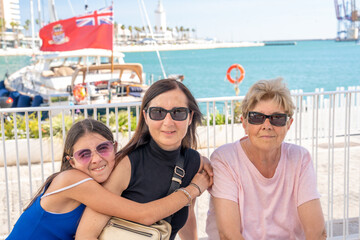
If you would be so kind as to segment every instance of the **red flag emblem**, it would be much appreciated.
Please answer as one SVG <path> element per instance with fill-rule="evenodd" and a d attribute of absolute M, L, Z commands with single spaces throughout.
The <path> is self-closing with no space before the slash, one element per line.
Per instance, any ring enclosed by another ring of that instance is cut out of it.
<path fill-rule="evenodd" d="M 39 35 L 43 42 L 41 48 L 42 51 L 66 51 L 87 48 L 96 48 L 112 50 L 113 42 L 113 16 L 112 7 L 110 6 L 84 15 L 63 20 L 57 21 L 45 26 L 40 30 Z"/>

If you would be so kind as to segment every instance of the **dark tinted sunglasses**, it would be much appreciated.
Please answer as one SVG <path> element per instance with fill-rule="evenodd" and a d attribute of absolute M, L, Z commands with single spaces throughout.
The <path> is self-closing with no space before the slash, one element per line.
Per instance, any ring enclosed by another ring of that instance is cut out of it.
<path fill-rule="evenodd" d="M 178 121 L 182 121 L 186 120 L 190 111 L 188 108 L 182 107 L 176 107 L 170 110 L 167 110 L 163 108 L 159 107 L 150 107 L 146 112 L 150 113 L 149 114 L 150 119 L 158 121 L 161 120 L 165 119 L 165 118 L 168 112 L 171 116 L 173 120 Z"/>
<path fill-rule="evenodd" d="M 275 126 L 285 126 L 287 122 L 288 117 L 287 114 L 278 113 L 270 115 L 266 115 L 262 113 L 256 112 L 249 112 L 248 115 L 248 123 L 256 125 L 263 124 L 267 118 L 268 118 L 271 124 Z"/>
<path fill-rule="evenodd" d="M 114 152 L 114 143 L 111 141 L 105 141 L 107 142 L 100 143 L 100 144 L 96 146 L 95 151 L 102 157 L 107 157 Z M 91 149 L 82 149 L 77 151 L 73 154 L 73 158 L 74 158 L 79 162 L 83 164 L 89 163 L 92 157 L 93 153 Z"/>

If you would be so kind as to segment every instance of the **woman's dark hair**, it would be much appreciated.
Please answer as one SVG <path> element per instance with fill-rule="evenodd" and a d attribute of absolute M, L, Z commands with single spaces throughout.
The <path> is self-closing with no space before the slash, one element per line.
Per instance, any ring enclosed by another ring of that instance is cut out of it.
<path fill-rule="evenodd" d="M 84 119 L 77 122 L 72 126 L 67 134 L 64 146 L 63 155 L 61 160 L 61 164 L 60 171 L 50 175 L 42 186 L 38 191 L 35 196 L 30 203 L 25 209 L 25 210 L 31 206 L 39 195 L 41 194 L 46 186 L 51 183 L 54 178 L 60 173 L 73 168 L 69 161 L 68 156 L 72 156 L 73 152 L 73 147 L 79 139 L 83 136 L 88 133 L 96 133 L 102 136 L 108 140 L 114 142 L 114 137 L 111 131 L 106 125 L 99 121 L 92 119 Z"/>
<path fill-rule="evenodd" d="M 116 155 L 116 159 L 119 160 L 123 159 L 125 156 L 139 147 L 149 142 L 151 138 L 149 130 L 144 118 L 143 110 L 147 110 L 148 106 L 152 99 L 153 99 L 161 94 L 172 90 L 179 89 L 186 95 L 188 107 L 192 115 L 192 121 L 188 128 L 187 132 L 181 143 L 181 148 L 190 148 L 197 149 L 197 141 L 196 130 L 197 126 L 201 124 L 202 115 L 197 103 L 190 91 L 185 85 L 180 82 L 173 79 L 163 79 L 153 83 L 150 87 L 146 92 L 143 98 L 140 113 L 139 121 L 134 135 L 127 144 L 127 145 L 120 150 Z"/>

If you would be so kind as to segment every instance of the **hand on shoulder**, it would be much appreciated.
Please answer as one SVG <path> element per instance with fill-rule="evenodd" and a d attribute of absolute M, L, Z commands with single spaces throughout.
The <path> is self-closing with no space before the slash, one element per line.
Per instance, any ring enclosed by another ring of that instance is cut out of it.
<path fill-rule="evenodd" d="M 210 178 L 209 187 L 213 184 L 213 177 L 214 175 L 210 160 L 207 157 L 200 155 L 201 162 L 199 170 L 199 173 L 206 172 L 207 174 Z"/>

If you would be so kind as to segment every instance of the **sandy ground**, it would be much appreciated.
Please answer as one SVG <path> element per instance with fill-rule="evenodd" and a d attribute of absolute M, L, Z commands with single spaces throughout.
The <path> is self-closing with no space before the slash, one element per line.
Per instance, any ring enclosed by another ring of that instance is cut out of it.
<path fill-rule="evenodd" d="M 325 220 L 330 220 L 332 215 L 334 220 L 333 224 L 328 223 L 329 235 L 337 236 L 342 235 L 343 229 L 343 224 L 342 220 L 348 216 L 350 220 L 348 223 L 349 229 L 349 234 L 359 234 L 360 196 L 360 136 L 351 136 L 350 141 L 350 159 L 348 163 L 344 162 L 345 155 L 343 145 L 344 138 L 336 138 L 333 152 L 328 150 L 327 141 L 319 142 L 319 147 L 317 153 L 317 157 L 313 155 L 314 161 L 314 165 L 317 170 L 318 184 L 318 188 L 321 195 L 321 199 Z M 41 184 L 43 171 L 46 176 L 55 169 L 57 171 L 59 168 L 59 161 L 54 164 L 50 163 L 44 163 L 44 169 L 38 164 L 33 164 L 31 169 L 26 165 L 21 166 L 18 171 L 16 167 L 7 167 L 7 178 L 10 179 L 8 186 L 10 212 L 8 216 L 7 211 L 8 208 L 7 203 L 5 177 L 5 167 L 0 167 L 0 239 L 4 238 L 8 231 L 8 217 L 10 218 L 10 227 L 14 224 L 21 212 L 21 210 Z M 209 194 L 206 192 L 197 200 L 196 211 L 198 222 L 198 230 L 200 239 L 206 239 L 205 226 L 209 200 Z M 311 141 L 303 142 L 301 144 L 311 152 Z M 30 180 L 33 184 L 32 189 L 32 195 L 29 191 L 29 184 Z M 207 156 L 207 149 L 203 149 L 199 151 Z M 349 177 L 349 181 L 344 181 L 344 175 Z M 347 204 L 349 207 L 349 211 L 344 210 Z M 18 201 L 20 192 L 22 202 Z M 333 197 L 328 202 L 328 196 Z"/>

